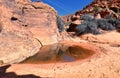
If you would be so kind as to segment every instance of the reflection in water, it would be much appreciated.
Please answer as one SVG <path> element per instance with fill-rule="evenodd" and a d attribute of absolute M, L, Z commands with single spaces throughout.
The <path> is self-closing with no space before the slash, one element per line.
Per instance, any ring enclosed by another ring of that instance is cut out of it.
<path fill-rule="evenodd" d="M 21 63 L 37 64 L 49 63 L 64 62 L 72 62 L 78 60 L 82 60 L 87 58 L 93 55 L 95 53 L 91 51 L 80 47 L 75 45 L 70 46 L 61 44 L 55 44 L 53 45 L 49 45 L 43 46 L 37 54 L 31 57 L 30 57 L 22 62 Z"/>

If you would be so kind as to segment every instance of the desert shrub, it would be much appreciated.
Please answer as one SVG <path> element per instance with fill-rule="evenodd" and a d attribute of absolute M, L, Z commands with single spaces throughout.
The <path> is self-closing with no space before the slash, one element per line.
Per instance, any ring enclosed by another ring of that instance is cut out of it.
<path fill-rule="evenodd" d="M 108 19 L 108 23 L 111 23 L 114 27 L 116 23 L 116 19 L 114 18 L 110 19 Z"/>
<path fill-rule="evenodd" d="M 115 19 L 111 17 L 104 19 L 106 18 L 98 19 L 91 17 L 93 16 L 88 15 L 85 15 L 81 16 L 81 19 L 85 21 L 84 22 L 76 27 L 76 34 L 79 35 L 90 33 L 95 34 L 100 34 L 99 28 L 100 29 L 109 31 L 107 30 L 115 30 L 116 28 L 115 27 L 116 19 Z M 118 23 L 120 23 L 120 20 L 118 20 Z"/>
<path fill-rule="evenodd" d="M 81 20 L 89 21 L 92 20 L 92 14 L 85 14 L 81 16 Z"/>
<path fill-rule="evenodd" d="M 114 27 L 116 22 L 116 17 L 115 19 L 113 14 L 111 14 L 105 17 L 106 20 L 107 18 L 108 23 L 111 23 Z"/>
<path fill-rule="evenodd" d="M 95 22 L 90 22 L 89 21 L 88 26 L 89 33 L 98 34 L 100 34 L 98 27 L 98 24 Z"/>
<path fill-rule="evenodd" d="M 116 28 L 120 28 L 120 18 L 116 20 L 115 28 L 116 26 Z"/>
<path fill-rule="evenodd" d="M 115 28 L 112 24 L 107 21 L 109 20 L 103 19 L 99 19 L 98 22 L 98 27 L 104 30 L 115 30 Z"/>
<path fill-rule="evenodd" d="M 87 22 L 83 23 L 77 26 L 76 29 L 76 34 L 79 35 L 85 34 L 88 33 L 86 29 L 87 29 L 87 23 L 85 23 Z"/>
<path fill-rule="evenodd" d="M 64 22 L 59 15 L 57 18 L 57 24 L 59 31 L 60 32 L 64 31 L 64 26 L 65 26 Z"/>
<path fill-rule="evenodd" d="M 95 6 L 93 10 L 95 11 L 93 12 L 99 12 L 100 8 L 101 7 L 97 6 L 96 7 Z"/>
<path fill-rule="evenodd" d="M 106 19 L 110 19 L 114 18 L 112 13 L 111 15 L 110 13 L 110 15 L 108 15 L 104 18 Z"/>
<path fill-rule="evenodd" d="M 76 27 L 76 34 L 79 35 L 90 33 L 95 34 L 100 34 L 98 27 L 96 22 L 92 22 L 86 21 L 88 22 L 85 22 Z"/>

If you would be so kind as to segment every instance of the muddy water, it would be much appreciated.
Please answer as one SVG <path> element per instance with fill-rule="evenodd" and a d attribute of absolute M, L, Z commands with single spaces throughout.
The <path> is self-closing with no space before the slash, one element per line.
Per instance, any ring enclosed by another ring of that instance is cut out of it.
<path fill-rule="evenodd" d="M 37 54 L 31 57 L 30 57 L 22 62 L 20 63 L 29 64 L 39 64 L 50 63 L 65 62 L 71 62 L 79 60 L 82 60 L 88 58 L 94 54 L 96 53 L 89 50 L 82 48 L 76 45 L 70 45 L 72 46 L 60 44 L 55 44 L 53 45 L 49 45 L 43 46 Z"/>

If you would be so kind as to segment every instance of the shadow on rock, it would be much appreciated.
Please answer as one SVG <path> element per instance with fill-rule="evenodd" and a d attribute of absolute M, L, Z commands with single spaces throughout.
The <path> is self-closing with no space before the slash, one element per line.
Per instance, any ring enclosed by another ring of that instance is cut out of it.
<path fill-rule="evenodd" d="M 41 77 L 30 74 L 28 75 L 18 75 L 13 72 L 6 73 L 7 68 L 8 68 L 12 65 L 5 65 L 7 66 L 0 67 L 0 78 L 41 78 Z"/>

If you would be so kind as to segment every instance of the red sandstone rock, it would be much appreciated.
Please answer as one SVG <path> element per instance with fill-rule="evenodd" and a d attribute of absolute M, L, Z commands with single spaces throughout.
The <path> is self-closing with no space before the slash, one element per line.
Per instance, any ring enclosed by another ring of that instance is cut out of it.
<path fill-rule="evenodd" d="M 44 45 L 46 45 L 56 43 L 62 40 L 63 40 L 62 37 L 59 32 L 57 27 L 56 20 L 57 13 L 53 8 L 48 5 L 41 2 L 30 2 L 30 0 L 0 0 L 0 29 L 1 33 L 0 34 L 0 60 L 3 60 L 4 63 L 11 63 L 18 62 L 26 58 L 27 57 L 31 56 L 38 52 L 40 47 Z"/>
<path fill-rule="evenodd" d="M 74 15 L 74 19 L 75 18 L 84 14 L 93 13 L 96 15 L 96 14 L 100 14 L 100 15 L 102 18 L 105 17 L 110 14 L 111 14 L 115 15 L 113 16 L 117 18 L 120 17 L 120 13 L 119 15 L 120 9 L 120 0 L 94 0 L 94 1 L 85 7 L 82 9 L 84 10 L 78 11 L 74 14 L 72 15 L 63 16 L 64 19 L 69 19 L 73 17 Z M 71 21 L 70 19 L 69 21 Z"/>

